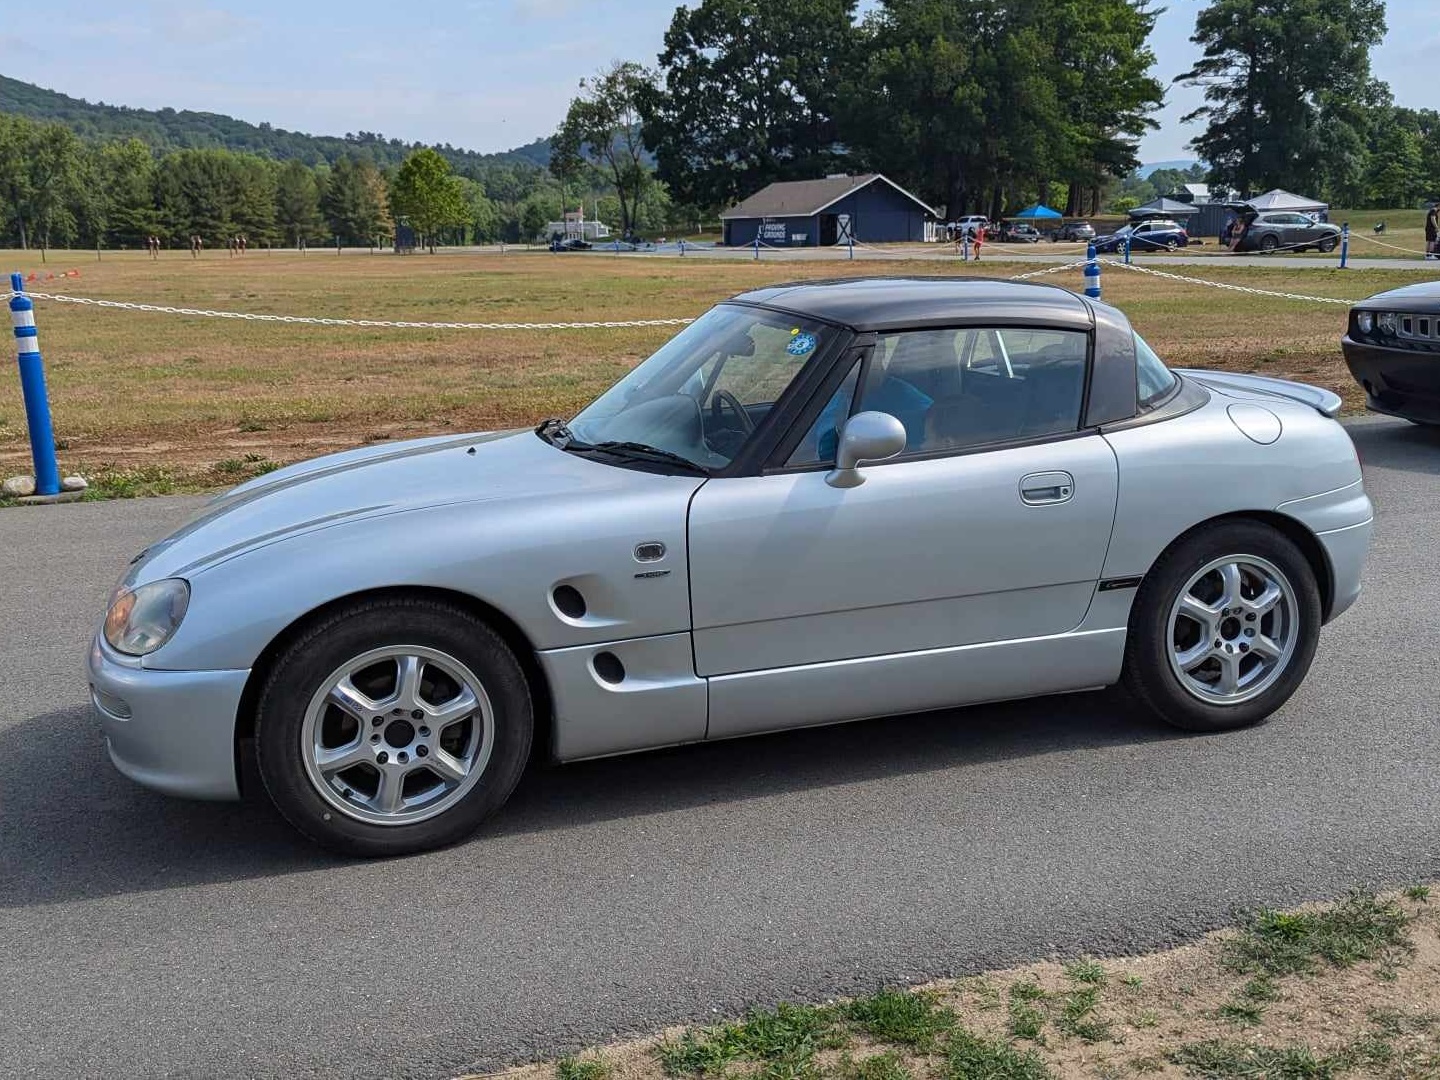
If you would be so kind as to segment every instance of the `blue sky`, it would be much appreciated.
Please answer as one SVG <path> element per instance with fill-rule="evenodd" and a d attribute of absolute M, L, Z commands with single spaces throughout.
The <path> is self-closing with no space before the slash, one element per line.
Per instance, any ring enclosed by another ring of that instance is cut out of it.
<path fill-rule="evenodd" d="M 362 130 L 489 151 L 508 149 L 554 130 L 579 79 L 616 57 L 653 63 L 676 0 L 412 0 L 403 6 L 387 0 L 48 0 L 15 8 L 0 31 L 5 74 L 91 100 L 136 106 L 203 109 L 322 135 Z M 1388 37 L 1372 58 L 1377 75 L 1388 81 L 1401 105 L 1440 107 L 1433 66 L 1440 60 L 1440 11 L 1431 0 L 1390 0 Z M 1163 81 L 1188 68 L 1197 50 L 1187 41 L 1204 0 L 1169 0 L 1152 41 Z M 1141 146 L 1146 162 L 1190 156 L 1184 145 L 1194 133 L 1177 122 L 1198 101 L 1195 91 L 1172 87 L 1157 130 Z"/>

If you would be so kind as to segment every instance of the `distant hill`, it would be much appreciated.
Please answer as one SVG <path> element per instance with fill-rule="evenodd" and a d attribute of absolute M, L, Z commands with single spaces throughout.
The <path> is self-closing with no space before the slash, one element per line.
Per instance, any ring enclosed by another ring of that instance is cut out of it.
<path fill-rule="evenodd" d="M 61 122 L 89 141 L 135 137 L 158 149 L 221 148 L 258 154 L 281 160 L 297 159 L 311 165 L 334 161 L 347 154 L 368 154 L 379 166 L 399 164 L 409 152 L 424 145 L 367 132 L 349 133 L 342 137 L 310 135 L 272 127 L 268 122 L 256 125 L 222 114 L 171 109 L 149 110 L 91 102 L 0 75 L 0 112 L 22 115 L 35 120 Z M 550 140 L 543 138 L 506 153 L 484 154 L 445 145 L 435 147 L 458 169 L 499 164 L 523 164 L 544 168 L 549 164 Z"/>
<path fill-rule="evenodd" d="M 1165 161 L 1142 164 L 1137 171 L 1140 178 L 1146 179 L 1154 172 L 1161 169 L 1186 170 L 1202 163 L 1195 159 L 1175 159 Z"/>

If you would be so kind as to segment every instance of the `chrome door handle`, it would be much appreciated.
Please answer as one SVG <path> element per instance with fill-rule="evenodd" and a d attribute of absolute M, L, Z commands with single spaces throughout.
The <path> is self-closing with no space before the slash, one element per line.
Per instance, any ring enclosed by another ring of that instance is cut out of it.
<path fill-rule="evenodd" d="M 1019 485 L 1020 500 L 1027 505 L 1035 506 L 1067 502 L 1073 497 L 1074 487 L 1074 480 L 1072 475 L 1062 470 L 1030 474 L 1022 478 Z"/>

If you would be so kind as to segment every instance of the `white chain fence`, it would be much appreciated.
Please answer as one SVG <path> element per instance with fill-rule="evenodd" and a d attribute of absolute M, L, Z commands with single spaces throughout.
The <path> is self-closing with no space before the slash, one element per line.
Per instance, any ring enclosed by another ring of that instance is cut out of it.
<path fill-rule="evenodd" d="M 628 320 L 561 322 L 437 322 L 402 320 L 353 319 L 248 313 L 220 310 L 187 308 L 79 297 L 69 295 L 27 291 L 23 294 L 32 299 L 110 309 L 256 322 L 345 327 L 418 329 L 523 330 L 599 329 L 687 325 L 694 318 L 671 318 Z M 18 294 L 10 292 L 4 295 L 6 300 Z"/>
<path fill-rule="evenodd" d="M 1104 258 L 1098 260 L 1101 264 L 1116 267 L 1138 273 L 1182 282 L 1190 284 L 1247 294 L 1299 301 L 1350 306 L 1357 302 L 1353 300 L 1328 297 L 1318 297 L 1286 292 L 1259 289 L 1252 287 L 1212 281 L 1125 263 L 1120 260 Z"/>

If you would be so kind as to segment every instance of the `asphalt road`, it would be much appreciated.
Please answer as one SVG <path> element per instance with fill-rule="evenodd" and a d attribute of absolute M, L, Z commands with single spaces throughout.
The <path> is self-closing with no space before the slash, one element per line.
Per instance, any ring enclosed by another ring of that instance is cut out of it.
<path fill-rule="evenodd" d="M 0 511 L 0 1033 L 0 1076 L 443 1077 L 685 1019 L 706 1019 L 784 997 L 810 999 L 1058 954 L 1127 952 L 1182 941 L 1223 922 L 1237 906 L 1333 895 L 1357 883 L 1391 885 L 1440 876 L 1439 623 L 1440 437 L 1398 422 L 1374 421 L 1353 427 L 1380 518 L 1363 601 L 1326 631 L 1312 675 L 1292 703 L 1265 726 L 1241 733 L 1191 738 L 1150 725 L 1111 692 L 905 718 L 532 771 L 508 808 L 476 840 L 449 851 L 392 862 L 339 862 L 298 841 L 264 804 L 210 805 L 171 801 L 130 784 L 110 769 L 85 704 L 81 652 L 111 582 L 131 554 L 186 516 L 194 501 L 173 499 Z"/>

